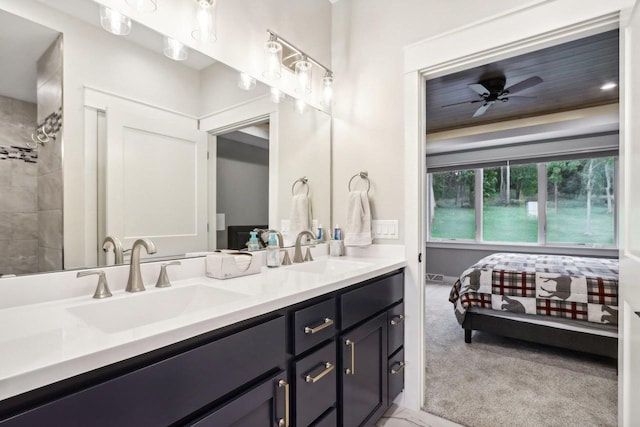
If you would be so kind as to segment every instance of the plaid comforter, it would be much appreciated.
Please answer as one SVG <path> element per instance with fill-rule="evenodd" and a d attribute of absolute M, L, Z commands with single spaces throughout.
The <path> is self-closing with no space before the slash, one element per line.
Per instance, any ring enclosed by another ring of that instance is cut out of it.
<path fill-rule="evenodd" d="M 463 272 L 452 288 L 449 300 L 454 304 L 456 316 L 461 324 L 468 307 L 479 307 L 528 314 L 551 316 L 601 323 L 618 324 L 618 260 L 564 256 L 506 253 L 497 253 L 482 259 Z"/>

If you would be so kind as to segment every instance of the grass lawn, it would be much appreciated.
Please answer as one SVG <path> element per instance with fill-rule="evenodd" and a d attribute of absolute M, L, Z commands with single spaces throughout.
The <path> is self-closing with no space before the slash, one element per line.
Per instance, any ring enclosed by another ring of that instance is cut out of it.
<path fill-rule="evenodd" d="M 586 225 L 586 207 L 564 207 L 560 206 L 557 213 L 552 207 L 547 209 L 547 240 L 551 243 L 583 243 L 614 244 L 613 227 L 613 214 L 608 214 L 604 206 L 596 206 L 592 207 L 591 230 L 591 235 L 585 235 Z M 483 240 L 493 242 L 524 242 L 533 243 L 537 242 L 537 217 L 527 217 L 525 207 L 511 206 L 485 206 L 483 218 Z M 475 214 L 473 209 L 465 208 L 444 208 L 436 208 L 431 230 L 433 238 L 464 239 L 475 240 Z"/>

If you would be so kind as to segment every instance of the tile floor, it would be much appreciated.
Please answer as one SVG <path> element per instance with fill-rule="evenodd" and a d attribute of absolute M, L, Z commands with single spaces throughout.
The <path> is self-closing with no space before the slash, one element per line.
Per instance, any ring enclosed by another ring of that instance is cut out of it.
<path fill-rule="evenodd" d="M 465 427 L 450 421 L 425 412 L 414 411 L 393 405 L 383 416 L 377 424 L 376 427 L 461 427 Z"/>

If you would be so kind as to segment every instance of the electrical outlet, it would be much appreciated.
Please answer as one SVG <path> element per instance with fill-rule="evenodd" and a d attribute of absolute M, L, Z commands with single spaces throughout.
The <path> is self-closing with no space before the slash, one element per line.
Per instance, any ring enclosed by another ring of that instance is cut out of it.
<path fill-rule="evenodd" d="M 372 228 L 373 238 L 382 239 L 398 239 L 399 237 L 398 233 L 399 221 L 397 220 L 372 220 Z"/>

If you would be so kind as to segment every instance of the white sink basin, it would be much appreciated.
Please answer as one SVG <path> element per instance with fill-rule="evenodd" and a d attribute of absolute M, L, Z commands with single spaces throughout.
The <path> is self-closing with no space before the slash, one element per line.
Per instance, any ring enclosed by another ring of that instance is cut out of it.
<path fill-rule="evenodd" d="M 342 274 L 351 272 L 366 268 L 372 265 L 371 263 L 355 261 L 350 261 L 330 258 L 307 262 L 290 266 L 288 269 L 293 271 L 324 275 L 338 274 Z"/>
<path fill-rule="evenodd" d="M 133 294 L 122 295 L 118 298 L 99 301 L 92 301 L 86 304 L 73 307 L 66 309 L 72 314 L 80 318 L 88 324 L 108 333 L 112 333 L 146 325 L 229 303 L 247 296 L 242 294 L 201 285 L 190 285 L 160 289 L 151 289 L 147 291 Z"/>

